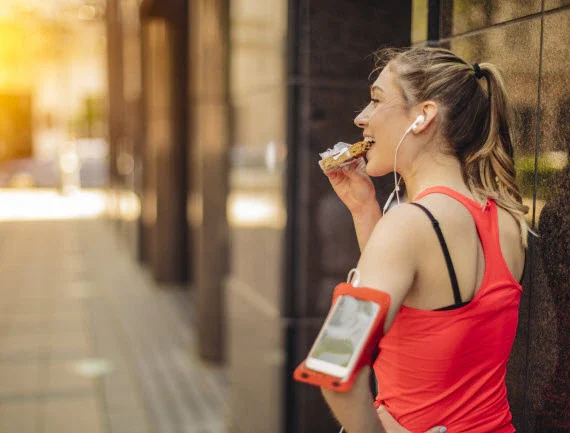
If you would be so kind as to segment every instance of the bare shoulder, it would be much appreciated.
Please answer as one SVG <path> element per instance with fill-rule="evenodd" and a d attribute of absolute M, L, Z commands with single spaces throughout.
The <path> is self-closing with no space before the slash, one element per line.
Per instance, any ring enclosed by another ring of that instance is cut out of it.
<path fill-rule="evenodd" d="M 402 204 L 393 208 L 382 217 L 375 227 L 365 247 L 361 257 L 361 263 L 371 262 L 377 267 L 383 264 L 394 267 L 403 265 L 408 266 L 415 266 L 417 249 L 415 248 L 419 239 L 425 231 L 426 218 L 418 208 L 410 204 Z"/>
<path fill-rule="evenodd" d="M 388 212 L 380 219 L 379 224 L 384 224 L 397 225 L 405 223 L 416 222 L 420 221 L 419 215 L 421 215 L 421 210 L 419 213 L 417 207 L 409 203 L 403 203 L 393 208 Z"/>
<path fill-rule="evenodd" d="M 432 223 L 423 210 L 412 204 L 407 203 L 394 208 L 379 221 L 371 237 L 372 245 L 379 242 L 383 245 L 391 245 L 391 249 L 396 248 L 408 253 L 425 253 L 425 249 L 433 246 L 434 233 Z M 438 194 L 433 194 L 420 199 L 417 203 L 425 207 L 440 224 L 450 241 L 455 238 L 464 239 L 463 235 L 469 231 L 476 232 L 475 224 L 470 213 L 462 204 L 447 196 Z"/>
<path fill-rule="evenodd" d="M 517 243 L 521 243 L 521 234 L 519 222 L 515 218 L 511 213 L 497 205 L 498 215 L 499 230 L 508 238 Z"/>
<path fill-rule="evenodd" d="M 524 247 L 522 241 L 522 235 L 519 221 L 507 210 L 497 205 L 499 231 L 501 246 L 506 256 L 510 252 L 520 255 L 524 255 Z"/>
<path fill-rule="evenodd" d="M 403 244 L 416 239 L 422 232 L 425 221 L 425 217 L 420 209 L 408 203 L 405 203 L 393 208 L 382 217 L 377 224 L 371 236 L 371 241 L 383 241 L 396 242 Z"/>

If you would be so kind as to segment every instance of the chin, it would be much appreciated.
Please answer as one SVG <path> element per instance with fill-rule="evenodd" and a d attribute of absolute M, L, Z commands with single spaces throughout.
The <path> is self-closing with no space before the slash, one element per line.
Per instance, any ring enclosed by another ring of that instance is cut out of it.
<path fill-rule="evenodd" d="M 370 162 L 368 162 L 366 166 L 366 173 L 371 177 L 378 177 L 383 176 L 393 171 L 393 167 L 387 167 L 377 166 Z"/>

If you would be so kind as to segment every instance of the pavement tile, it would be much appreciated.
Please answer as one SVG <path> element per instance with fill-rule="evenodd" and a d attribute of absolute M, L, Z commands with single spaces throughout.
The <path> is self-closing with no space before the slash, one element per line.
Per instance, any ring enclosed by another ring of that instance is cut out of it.
<path fill-rule="evenodd" d="M 12 247 L 0 251 L 0 295 L 3 300 L 0 310 L 0 433 L 204 433 L 229 432 L 223 420 L 228 414 L 225 383 L 213 379 L 217 374 L 192 361 L 196 339 L 191 308 L 192 302 L 186 291 L 159 288 L 120 244 L 112 227 L 105 221 L 14 222 L 0 226 L 0 238 Z M 105 375 L 85 377 L 96 370 L 96 361 L 107 361 L 112 369 Z M 83 375 L 77 373 L 77 363 L 83 361 Z M 34 243 L 25 239 L 43 241 Z"/>
<path fill-rule="evenodd" d="M 65 291 L 65 295 L 61 296 L 55 297 L 46 301 L 44 306 L 46 310 L 45 311 L 52 314 L 65 313 L 83 313 L 82 301 L 78 298 L 71 295 L 71 290 Z"/>
<path fill-rule="evenodd" d="M 135 433 L 150 433 L 152 429 L 146 418 L 146 413 L 142 410 L 134 410 L 122 411 L 118 412 L 114 411 L 109 413 L 109 433 L 126 433 L 130 432 Z"/>
<path fill-rule="evenodd" d="M 32 316 L 31 319 L 29 315 L 16 315 L 9 319 L 4 316 L 6 315 L 0 315 L 0 336 L 5 335 L 32 334 L 44 333 L 48 323 L 42 316 Z"/>
<path fill-rule="evenodd" d="M 0 309 L 0 314 L 6 313 L 19 314 L 36 314 L 40 315 L 43 314 L 43 307 L 40 301 L 30 301 L 25 299 L 9 300 L 3 299 Z"/>
<path fill-rule="evenodd" d="M 26 354 L 30 356 L 37 356 L 39 349 L 39 345 L 41 341 L 39 334 L 28 334 L 14 335 L 10 334 L 0 337 L 0 355 L 4 356 L 8 356 L 16 354 Z"/>
<path fill-rule="evenodd" d="M 60 331 L 52 333 L 49 337 L 49 347 L 52 353 L 63 352 L 72 352 L 77 354 L 77 357 L 88 357 L 92 352 L 92 344 L 89 335 L 84 330 L 76 331 L 72 329 L 65 331 Z M 70 325 L 75 322 L 71 321 Z"/>
<path fill-rule="evenodd" d="M 41 314 L 36 313 L 34 314 L 25 314 L 13 312 L 4 312 L 0 314 L 0 320 L 4 323 L 16 326 L 20 323 L 24 323 L 36 321 L 37 322 L 42 322 L 46 323 L 47 318 L 45 314 L 41 313 Z M 2 293 L 2 288 L 0 285 L 0 293 Z"/>
<path fill-rule="evenodd" d="M 74 390 L 83 390 L 88 389 L 94 392 L 96 391 L 96 383 L 94 379 L 81 375 L 76 369 L 76 365 L 71 361 L 50 361 L 42 364 L 42 368 L 45 369 L 45 381 L 42 389 L 46 392 L 60 392 Z"/>
<path fill-rule="evenodd" d="M 78 396 L 76 397 L 49 399 L 43 402 L 41 410 L 40 421 L 42 428 L 42 433 L 106 433 L 103 422 L 103 414 L 99 407 L 95 396 Z"/>
<path fill-rule="evenodd" d="M 53 317 L 49 322 L 49 328 L 52 334 L 65 333 L 74 332 L 78 333 L 82 333 L 85 335 L 89 335 L 89 331 L 86 323 L 83 317 L 78 319 L 67 319 L 64 317 Z"/>
<path fill-rule="evenodd" d="M 0 397 L 3 397 L 15 394 L 19 395 L 26 394 L 34 394 L 40 391 L 40 368 L 38 360 L 16 364 L 4 363 L 0 363 Z"/>
<path fill-rule="evenodd" d="M 35 401 L 25 401 L 23 402 L 8 402 L 0 403 L 0 433 L 37 433 L 37 417 L 40 404 Z"/>

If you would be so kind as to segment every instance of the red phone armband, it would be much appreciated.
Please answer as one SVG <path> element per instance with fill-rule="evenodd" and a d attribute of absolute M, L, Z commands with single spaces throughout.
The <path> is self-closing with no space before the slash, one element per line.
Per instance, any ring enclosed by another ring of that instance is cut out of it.
<path fill-rule="evenodd" d="M 307 368 L 305 359 L 295 370 L 293 377 L 297 381 L 342 392 L 345 392 L 352 388 L 358 373 L 364 366 L 372 364 L 372 356 L 383 333 L 384 325 L 391 299 L 389 294 L 378 290 L 364 287 L 355 287 L 349 283 L 340 283 L 334 290 L 332 305 L 334 306 L 339 296 L 349 296 L 361 300 L 376 302 L 380 307 L 379 313 L 376 317 L 368 337 L 360 353 L 359 358 L 356 362 L 351 374 L 346 378 L 341 378 Z"/>

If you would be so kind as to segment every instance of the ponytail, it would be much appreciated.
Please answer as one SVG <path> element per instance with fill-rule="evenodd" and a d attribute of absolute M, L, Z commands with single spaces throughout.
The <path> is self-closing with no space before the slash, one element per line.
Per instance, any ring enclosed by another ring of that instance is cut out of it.
<path fill-rule="evenodd" d="M 489 113 L 484 134 L 484 142 L 477 150 L 464 156 L 464 171 L 465 179 L 469 187 L 475 195 L 484 200 L 488 198 L 494 199 L 498 205 L 506 210 L 518 221 L 521 231 L 522 242 L 525 248 L 528 244 L 528 234 L 529 228 L 525 218 L 529 208 L 523 204 L 520 190 L 516 182 L 516 176 L 510 127 L 513 118 L 512 110 L 505 91 L 505 85 L 500 73 L 495 66 L 489 63 L 484 63 L 479 66 L 481 76 L 485 78 L 487 85 L 487 95 L 489 102 Z"/>

